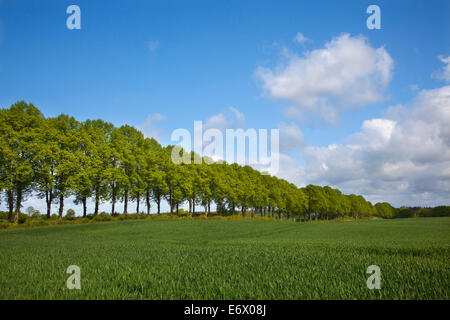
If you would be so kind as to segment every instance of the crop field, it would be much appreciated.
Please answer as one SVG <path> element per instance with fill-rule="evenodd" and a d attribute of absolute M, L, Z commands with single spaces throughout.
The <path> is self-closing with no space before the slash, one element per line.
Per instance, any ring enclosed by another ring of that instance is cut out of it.
<path fill-rule="evenodd" d="M 0 299 L 392 299 L 450 299 L 450 218 L 420 218 L 348 222 L 304 223 L 268 221 L 144 220 L 44 227 L 0 231 Z M 69 275 L 66 271 L 69 265 L 78 265 L 81 271 L 81 290 L 70 290 L 65 286 Z M 366 285 L 367 269 L 371 265 L 378 265 L 381 271 L 381 289 L 369 290 Z"/>

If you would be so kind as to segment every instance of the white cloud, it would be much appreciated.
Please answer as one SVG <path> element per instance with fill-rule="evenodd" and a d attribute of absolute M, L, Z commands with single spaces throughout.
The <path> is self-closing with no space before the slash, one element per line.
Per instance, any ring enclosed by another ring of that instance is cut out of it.
<path fill-rule="evenodd" d="M 288 58 L 288 63 L 272 69 L 259 67 L 256 71 L 256 76 L 262 80 L 264 89 L 270 97 L 288 102 L 291 114 L 300 114 L 305 111 L 311 112 L 331 123 L 336 122 L 339 116 L 339 112 L 350 107 L 363 106 L 379 102 L 385 99 L 384 91 L 391 79 L 393 65 L 393 61 L 388 52 L 382 47 L 376 49 L 371 47 L 367 40 L 361 36 L 352 37 L 348 34 L 343 34 L 325 44 L 324 48 L 306 52 L 304 58 L 294 54 L 283 54 Z"/>
<path fill-rule="evenodd" d="M 445 64 L 440 70 L 433 73 L 432 76 L 432 77 L 437 79 L 447 81 L 445 82 L 450 82 L 450 56 L 446 57 L 445 57 L 441 55 L 437 57 L 439 58 L 438 59 Z"/>
<path fill-rule="evenodd" d="M 204 125 L 204 129 L 215 128 L 222 130 L 228 127 L 229 125 L 229 121 L 225 116 L 223 113 L 219 113 L 215 115 L 214 115 L 207 119 Z"/>
<path fill-rule="evenodd" d="M 245 118 L 244 114 L 235 108 L 231 106 L 230 105 L 229 110 L 233 112 L 237 120 L 241 121 L 245 119 Z"/>
<path fill-rule="evenodd" d="M 373 201 L 389 201 L 396 205 L 408 204 L 413 205 L 427 205 L 448 204 L 450 192 L 450 124 L 450 85 L 437 89 L 421 91 L 409 107 L 397 106 L 386 112 L 387 118 L 372 119 L 364 121 L 359 131 L 348 138 L 348 144 L 336 144 L 323 147 L 307 146 L 302 153 L 307 164 L 304 168 L 298 164 L 285 168 L 281 168 L 281 172 L 286 172 L 292 177 L 296 177 L 296 184 L 303 185 L 310 183 L 331 185 L 339 188 L 345 192 L 363 194 Z"/>
<path fill-rule="evenodd" d="M 145 137 L 152 138 L 159 140 L 160 137 L 162 133 L 162 130 L 156 127 L 155 122 L 166 120 L 165 116 L 159 113 L 154 113 L 156 114 L 152 114 L 148 115 L 146 119 L 140 124 L 136 126 L 137 129 L 141 131 L 144 135 Z"/>
<path fill-rule="evenodd" d="M 280 152 L 288 152 L 295 149 L 299 150 L 299 149 L 303 148 L 306 142 L 302 131 L 297 125 L 292 123 L 288 124 L 282 122 L 278 127 L 280 131 Z"/>
<path fill-rule="evenodd" d="M 243 125 L 245 118 L 244 114 L 234 107 L 230 106 L 227 110 L 214 115 L 207 119 L 203 127 L 204 130 L 212 128 L 222 130 L 229 129 L 238 127 Z"/>
<path fill-rule="evenodd" d="M 300 32 L 298 32 L 294 39 L 297 43 L 301 44 L 306 43 L 304 42 L 311 40 L 306 37 Z"/>
<path fill-rule="evenodd" d="M 409 86 L 409 87 L 412 92 L 417 92 L 415 91 L 419 90 L 419 88 L 418 84 L 412 84 L 410 85 Z"/>
<path fill-rule="evenodd" d="M 210 117 L 203 123 L 203 133 L 209 129 L 214 129 L 218 130 L 225 136 L 226 129 L 230 129 L 243 128 L 244 126 L 245 118 L 244 114 L 234 107 L 230 106 L 225 110 Z M 210 144 L 212 142 L 205 139 L 203 134 L 200 136 L 194 136 L 194 144 L 205 146 Z M 203 156 L 207 156 L 213 158 L 214 161 L 225 160 L 225 152 L 222 153 L 222 157 L 217 156 L 213 153 L 209 153 L 203 150 Z"/>
<path fill-rule="evenodd" d="M 158 40 L 154 41 L 149 41 L 147 44 L 148 48 L 150 52 L 153 52 L 159 47 L 159 43 L 160 44 Z"/>

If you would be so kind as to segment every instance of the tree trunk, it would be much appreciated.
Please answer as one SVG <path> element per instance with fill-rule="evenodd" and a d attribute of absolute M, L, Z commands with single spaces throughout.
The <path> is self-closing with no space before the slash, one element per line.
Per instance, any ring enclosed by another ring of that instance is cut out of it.
<path fill-rule="evenodd" d="M 146 195 L 146 201 L 147 211 L 147 215 L 150 215 L 151 211 L 150 213 L 151 210 L 150 197 L 150 192 L 151 191 L 147 190 Z"/>
<path fill-rule="evenodd" d="M 176 210 L 178 216 L 179 214 L 179 204 L 177 201 L 176 206 Z"/>
<path fill-rule="evenodd" d="M 211 201 L 208 201 L 208 215 L 210 215 L 211 211 L 210 212 L 210 207 Z"/>
<path fill-rule="evenodd" d="M 14 223 L 18 224 L 19 222 L 19 214 L 21 206 L 22 196 L 22 190 L 18 189 L 20 190 L 16 190 L 16 211 L 14 221 Z"/>
<path fill-rule="evenodd" d="M 115 209 L 116 195 L 115 188 L 113 185 L 112 192 L 112 198 L 111 200 L 112 204 L 111 215 L 114 216 L 115 214 Z"/>
<path fill-rule="evenodd" d="M 85 197 L 83 197 L 83 217 L 86 217 L 87 213 L 87 198 Z"/>
<path fill-rule="evenodd" d="M 128 189 L 125 189 L 124 200 L 124 209 L 123 213 L 125 214 L 129 213 L 127 212 L 128 202 Z"/>
<path fill-rule="evenodd" d="M 207 207 L 207 203 L 205 203 L 204 209 L 205 217 L 209 216 L 208 215 Z"/>
<path fill-rule="evenodd" d="M 192 215 L 195 215 L 195 199 L 193 199 L 192 204 Z"/>
<path fill-rule="evenodd" d="M 60 222 L 62 220 L 64 205 L 64 194 L 61 190 L 59 198 L 59 218 Z"/>
<path fill-rule="evenodd" d="M 161 198 L 162 197 L 158 196 L 157 201 L 157 213 L 159 216 L 160 212 L 160 206 Z"/>
<path fill-rule="evenodd" d="M 51 213 L 51 206 L 53 199 L 53 195 L 52 197 L 53 192 L 51 187 L 49 191 L 48 189 L 46 192 L 46 196 L 47 214 L 47 219 L 50 219 Z"/>
<path fill-rule="evenodd" d="M 8 221 L 12 222 L 13 221 L 14 203 L 14 194 L 12 190 L 11 189 L 7 191 L 8 203 Z"/>
<path fill-rule="evenodd" d="M 189 199 L 188 203 L 189 201 L 189 215 L 192 216 L 192 199 Z"/>
<path fill-rule="evenodd" d="M 94 215 L 98 215 L 99 207 L 99 193 L 100 192 L 96 191 L 95 200 L 95 206 Z"/>
<path fill-rule="evenodd" d="M 173 212 L 173 207 L 172 196 L 172 192 L 170 189 L 169 194 L 169 198 L 170 214 L 174 213 Z"/>
<path fill-rule="evenodd" d="M 217 207 L 216 210 L 222 217 L 223 215 L 222 201 L 218 201 L 216 207 Z"/>
<path fill-rule="evenodd" d="M 137 204 L 136 205 L 136 213 L 139 214 L 140 204 L 140 194 L 141 193 L 137 192 L 136 199 Z"/>

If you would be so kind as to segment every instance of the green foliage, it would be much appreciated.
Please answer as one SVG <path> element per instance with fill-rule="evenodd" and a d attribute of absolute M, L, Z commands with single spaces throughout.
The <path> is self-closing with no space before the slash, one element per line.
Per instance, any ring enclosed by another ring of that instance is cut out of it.
<path fill-rule="evenodd" d="M 436 217 L 450 217 L 450 206 L 438 206 L 431 209 L 431 216 Z"/>
<path fill-rule="evenodd" d="M 415 214 L 413 210 L 409 208 L 403 207 L 400 208 L 396 210 L 398 211 L 395 213 L 395 217 L 398 218 L 410 218 L 415 216 Z"/>
<path fill-rule="evenodd" d="M 0 220 L 0 229 L 5 229 L 9 228 L 12 224 L 6 220 Z"/>
<path fill-rule="evenodd" d="M 26 210 L 26 214 L 30 217 L 36 217 L 40 216 L 40 214 L 39 210 L 34 209 L 32 206 L 29 206 Z"/>
<path fill-rule="evenodd" d="M 392 218 L 395 216 L 396 212 L 395 208 L 392 207 L 389 203 L 385 202 L 381 203 L 377 203 L 375 206 L 377 213 L 378 216 L 384 218 Z"/>
<path fill-rule="evenodd" d="M 2 211 L 0 211 L 0 220 L 2 220 L 7 221 L 8 219 L 8 212 Z"/>
<path fill-rule="evenodd" d="M 18 215 L 18 223 L 21 224 L 25 223 L 29 218 L 29 216 L 23 213 L 19 212 Z"/>
<path fill-rule="evenodd" d="M 109 221 L 113 220 L 113 217 L 110 215 L 106 213 L 103 212 L 98 215 L 93 216 L 92 220 L 98 222 Z"/>
<path fill-rule="evenodd" d="M 6 109 L 0 109 L 0 189 L 4 194 L 10 211 L 6 219 L 20 223 L 26 221 L 19 214 L 22 202 L 31 194 L 46 200 L 47 216 L 51 221 L 52 204 L 58 204 L 58 216 L 61 223 L 66 197 L 74 196 L 75 204 L 82 205 L 84 218 L 91 219 L 98 215 L 100 202 L 109 202 L 111 206 L 110 216 L 94 219 L 100 221 L 120 215 L 116 209 L 117 202 L 123 202 L 124 214 L 131 212 L 151 214 L 153 210 L 161 214 L 161 202 L 164 198 L 169 204 L 171 214 L 194 217 L 200 214 L 207 218 L 211 213 L 211 205 L 215 205 L 218 216 L 238 215 L 265 218 L 308 220 L 322 220 L 351 218 L 358 219 L 377 216 L 385 218 L 420 216 L 449 216 L 447 207 L 414 211 L 404 208 L 396 211 L 389 203 L 379 203 L 374 206 L 361 195 L 345 195 L 337 189 L 312 185 L 300 188 L 282 179 L 264 174 L 248 166 L 241 166 L 235 163 L 216 162 L 174 146 L 162 147 L 155 139 L 147 138 L 135 128 L 125 124 L 118 128 L 101 120 L 88 120 L 80 122 L 68 115 L 62 114 L 56 117 L 46 118 L 31 104 L 21 101 Z M 174 164 L 170 158 L 173 151 L 194 162 L 190 164 Z M 93 216 L 87 215 L 87 203 L 91 199 L 95 204 Z M 187 213 L 180 207 L 187 203 L 189 207 Z M 136 210 L 128 208 L 133 201 L 136 205 Z M 32 217 L 39 215 L 26 211 Z M 152 202 L 156 204 L 156 209 L 152 209 Z M 119 219 L 135 219 L 131 216 Z M 74 220 L 69 215 L 65 220 Z"/>
<path fill-rule="evenodd" d="M 64 218 L 68 220 L 74 220 L 75 216 L 75 210 L 71 209 L 68 209 L 66 212 L 66 214 Z"/>

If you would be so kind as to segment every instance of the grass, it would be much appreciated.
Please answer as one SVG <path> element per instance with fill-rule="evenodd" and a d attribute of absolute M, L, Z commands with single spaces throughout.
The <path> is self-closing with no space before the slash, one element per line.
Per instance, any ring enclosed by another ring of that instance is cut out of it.
<path fill-rule="evenodd" d="M 307 223 L 265 221 L 157 220 L 143 220 L 43 227 L 0 231 L 0 299 L 450 299 L 450 218 L 419 218 L 413 219 L 379 220 L 351 222 Z M 381 290 L 369 290 L 366 286 L 366 268 L 373 263 L 381 268 L 382 277 Z M 66 288 L 68 265 L 78 265 L 81 269 L 81 290 L 70 290 Z"/>

